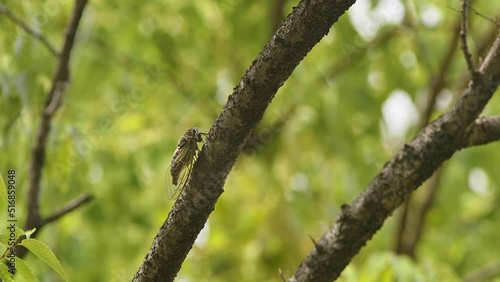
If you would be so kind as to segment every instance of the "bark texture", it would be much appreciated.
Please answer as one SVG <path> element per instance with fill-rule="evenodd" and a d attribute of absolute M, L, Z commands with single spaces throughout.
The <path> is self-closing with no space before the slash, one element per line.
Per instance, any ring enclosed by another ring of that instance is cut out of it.
<path fill-rule="evenodd" d="M 135 276 L 133 281 L 173 281 L 195 240 L 215 206 L 217 200 L 223 191 L 224 183 L 249 134 L 261 119 L 266 109 L 277 91 L 305 56 L 329 31 L 334 23 L 356 0 L 302 0 L 287 18 L 248 69 L 229 97 L 225 106 L 209 132 L 209 135 L 194 166 L 190 180 L 173 207 L 167 219 L 161 227 L 149 251 Z"/>
<path fill-rule="evenodd" d="M 480 68 L 466 89 L 450 111 L 444 114 L 423 129 L 413 140 L 408 143 L 388 162 L 363 193 L 349 205 L 344 205 L 339 216 L 329 231 L 325 233 L 301 264 L 295 274 L 289 281 L 333 281 L 338 277 L 351 260 L 374 234 L 378 231 L 387 217 L 409 197 L 412 192 L 422 184 L 439 167 L 457 151 L 472 144 L 481 144 L 480 138 L 475 137 L 496 124 L 497 118 L 481 119 L 476 120 L 497 88 L 500 81 L 500 35 L 497 38 Z"/>

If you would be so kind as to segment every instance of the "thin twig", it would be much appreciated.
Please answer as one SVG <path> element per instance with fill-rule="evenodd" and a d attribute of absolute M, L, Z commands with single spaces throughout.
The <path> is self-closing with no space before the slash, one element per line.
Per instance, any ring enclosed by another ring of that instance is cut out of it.
<path fill-rule="evenodd" d="M 474 8 L 468 3 L 466 5 L 477 15 L 489 21 L 498 27 L 500 27 L 500 22 L 499 22 L 488 17 L 478 11 Z"/>
<path fill-rule="evenodd" d="M 464 280 L 462 281 L 469 282 L 479 282 L 486 281 L 492 278 L 500 276 L 500 262 L 498 259 L 497 261 L 493 261 L 477 269 L 465 276 Z"/>
<path fill-rule="evenodd" d="M 40 32 L 34 28 L 32 27 L 19 17 L 16 15 L 5 6 L 0 4 L 0 13 L 4 13 L 7 17 L 18 25 L 26 32 L 34 37 L 44 44 L 55 57 L 59 56 L 59 53 L 50 41 Z"/>
<path fill-rule="evenodd" d="M 285 282 L 286 282 L 286 278 L 285 278 L 283 273 L 281 269 L 278 269 L 279 274 L 282 281 Z"/>
<path fill-rule="evenodd" d="M 39 231 L 43 221 L 41 216 L 39 207 L 40 189 L 40 182 L 45 161 L 46 145 L 51 126 L 51 122 L 53 115 L 59 107 L 64 94 L 65 85 L 69 82 L 69 65 L 70 57 L 77 29 L 87 0 L 77 0 L 75 4 L 74 10 L 65 34 L 65 38 L 63 48 L 59 58 L 58 65 L 53 77 L 51 89 L 47 95 L 44 108 L 42 112 L 40 126 L 38 130 L 32 151 L 33 157 L 30 166 L 30 180 L 28 194 L 28 214 L 25 226 L 25 230 L 35 228 Z"/>
<path fill-rule="evenodd" d="M 53 222 L 57 220 L 63 216 L 69 213 L 83 205 L 93 200 L 93 196 L 89 194 L 85 194 L 76 198 L 69 202 L 64 206 L 57 211 L 50 215 L 46 217 L 42 220 L 42 225 L 45 225 L 49 223 Z"/>
<path fill-rule="evenodd" d="M 348 54 L 345 54 L 342 60 L 334 65 L 331 69 L 327 71 L 326 77 L 329 80 L 335 79 L 341 74 L 345 73 L 348 69 L 353 67 L 359 61 L 366 56 L 368 49 L 375 49 L 382 44 L 386 44 L 390 40 L 396 37 L 400 31 L 402 27 L 396 26 L 384 31 L 383 31 L 375 38 L 371 41 L 366 43 L 358 47 L 356 43 L 352 43 L 352 45 L 344 44 L 344 48 L 351 50 L 356 50 Z M 322 82 L 326 79 L 322 75 L 320 78 Z"/>
<path fill-rule="evenodd" d="M 64 94 L 69 83 L 68 81 L 60 81 L 56 83 L 56 86 L 54 92 L 53 99 L 51 99 L 50 104 L 48 104 L 44 111 L 44 115 L 51 116 L 52 116 L 60 105 L 61 105 Z"/>
<path fill-rule="evenodd" d="M 412 253 L 407 246 L 408 244 L 406 243 L 408 235 L 408 223 L 411 212 L 410 211 L 411 195 L 403 203 L 400 209 L 401 210 L 399 216 L 396 229 L 395 236 L 394 252 L 397 254 L 407 254 Z"/>
<path fill-rule="evenodd" d="M 308 235 L 308 236 L 313 243 L 315 247 L 318 247 L 317 243 L 313 237 L 309 234 Z"/>
<path fill-rule="evenodd" d="M 284 17 L 284 7 L 286 3 L 287 0 L 273 0 L 271 5 L 270 12 L 271 31 L 271 35 L 275 33 L 275 32 L 283 21 Z"/>
<path fill-rule="evenodd" d="M 469 0 L 463 0 L 462 7 L 462 22 L 460 35 L 461 41 L 461 48 L 463 51 L 464 55 L 467 65 L 468 69 L 472 76 L 473 80 L 474 80 L 476 76 L 476 72 L 473 61 L 472 60 L 472 56 L 469 50 L 467 42 L 468 24 L 468 9 L 469 3 L 468 5 Z"/>
<path fill-rule="evenodd" d="M 419 131 L 425 127 L 429 122 L 432 114 L 435 108 L 437 97 L 440 92 L 445 86 L 445 78 L 452 61 L 456 48 L 461 28 L 461 22 L 459 19 L 454 26 L 453 30 L 455 31 L 451 38 L 446 52 L 440 64 L 437 73 L 432 73 L 429 80 L 430 82 L 429 92 L 426 105 L 422 113 L 419 127 Z M 402 211 L 398 220 L 398 224 L 396 234 L 395 252 L 398 254 L 406 254 L 412 257 L 415 253 L 415 247 L 419 243 L 415 241 L 419 239 L 419 237 L 413 235 L 413 232 L 410 232 L 408 226 L 410 222 L 409 217 L 413 214 L 414 206 L 410 204 L 413 204 L 411 195 L 404 203 L 402 207 Z M 417 221 L 417 226 L 410 229 L 414 230 L 414 229 L 418 230 L 422 228 L 423 221 Z M 428 193 L 427 197 L 433 197 L 436 193 Z M 428 189 L 437 189 L 437 187 L 430 186 Z M 432 199 L 427 198 L 425 201 L 430 201 L 432 204 Z"/>
<path fill-rule="evenodd" d="M 185 188 L 173 206 L 167 219 L 161 227 L 133 280 L 134 282 L 151 281 L 173 281 L 200 231 L 202 230 L 217 201 L 223 192 L 224 183 L 252 129 L 258 124 L 278 90 L 289 77 L 297 66 L 315 45 L 330 31 L 331 27 L 348 8 L 354 4 L 355 0 L 333 1 L 311 0 L 301 0 L 250 66 L 240 81 L 234 88 L 226 104 L 209 132 L 209 136 L 198 157 Z"/>
<path fill-rule="evenodd" d="M 495 40 L 498 34 L 498 28 L 495 26 L 490 26 L 491 28 L 487 30 L 482 32 L 479 39 L 476 47 L 477 51 L 477 57 L 478 57 L 477 61 L 481 64 L 484 57 L 488 51 L 488 50 Z M 460 73 L 459 78 L 455 81 L 459 82 L 453 86 L 452 92 L 460 93 L 461 90 L 467 87 L 467 82 L 469 84 L 470 72 L 466 69 Z"/>
<path fill-rule="evenodd" d="M 423 202 L 420 206 L 418 210 L 416 211 L 414 228 L 412 228 L 413 232 L 408 233 L 410 240 L 407 241 L 407 248 L 409 256 L 414 257 L 417 245 L 421 238 L 423 233 L 425 220 L 427 214 L 432 207 L 438 190 L 440 186 L 441 181 L 445 164 L 443 164 L 434 174 L 429 180 L 426 189 L 427 189 L 427 193 Z"/>
<path fill-rule="evenodd" d="M 445 81 L 446 75 L 448 70 L 451 65 L 453 57 L 458 42 L 459 34 L 460 36 L 461 24 L 459 20 L 455 26 L 453 36 L 449 43 L 448 48 L 443 58 L 438 71 L 437 74 L 432 74 L 430 80 L 431 86 L 429 90 L 429 95 L 425 109 L 423 111 L 422 117 L 420 123 L 420 129 L 424 128 L 429 122 L 433 111 L 435 107 L 436 100 L 438 95 L 445 85 Z"/>

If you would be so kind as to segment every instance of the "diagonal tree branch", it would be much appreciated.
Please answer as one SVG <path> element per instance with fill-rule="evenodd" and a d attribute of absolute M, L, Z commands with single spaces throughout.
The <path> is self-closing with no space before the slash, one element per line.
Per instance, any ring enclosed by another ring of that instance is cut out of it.
<path fill-rule="evenodd" d="M 42 112 L 40 126 L 38 130 L 32 152 L 33 157 L 30 166 L 30 175 L 28 195 L 28 213 L 24 229 L 26 230 L 36 228 L 38 232 L 46 221 L 41 218 L 39 205 L 41 177 L 45 159 L 47 139 L 50 132 L 52 118 L 54 114 L 60 106 L 65 93 L 66 87 L 69 83 L 69 65 L 71 52 L 73 47 L 77 29 L 87 0 L 76 0 L 73 12 L 67 28 L 63 47 L 52 81 L 52 86 L 46 98 L 44 109 Z M 17 256 L 21 256 L 25 253 L 19 252 Z"/>
<path fill-rule="evenodd" d="M 437 168 L 457 151 L 470 145 L 469 138 L 474 131 L 474 123 L 497 88 L 500 82 L 500 35 L 498 35 L 486 58 L 477 73 L 477 78 L 472 80 L 468 87 L 450 111 L 444 114 L 421 131 L 415 139 L 408 143 L 388 162 L 363 193 L 349 205 L 344 205 L 339 216 L 333 226 L 322 237 L 301 264 L 295 274 L 289 281 L 332 281 L 338 277 L 351 260 L 374 234 L 379 230 L 387 217 L 408 198 L 411 193 L 420 186 L 423 181 L 430 177 Z"/>
<path fill-rule="evenodd" d="M 57 57 L 59 54 L 58 52 L 51 42 L 40 32 L 34 28 L 32 27 L 19 17 L 16 15 L 5 6 L 4 5 L 0 5 L 0 13 L 1 13 L 5 14 L 8 18 L 17 24 L 25 31 L 29 34 L 30 34 L 44 44 L 51 53 Z"/>
<path fill-rule="evenodd" d="M 260 120 L 278 89 L 292 73 L 294 69 L 319 40 L 328 33 L 332 25 L 356 0 L 302 0 L 279 28 L 275 34 L 249 68 L 230 96 L 224 108 L 214 124 L 194 166 L 190 179 L 155 238 L 149 252 L 146 256 L 133 281 L 173 281 L 186 256 L 213 209 L 217 200 L 223 191 L 224 182 L 229 173 L 249 134 Z"/>

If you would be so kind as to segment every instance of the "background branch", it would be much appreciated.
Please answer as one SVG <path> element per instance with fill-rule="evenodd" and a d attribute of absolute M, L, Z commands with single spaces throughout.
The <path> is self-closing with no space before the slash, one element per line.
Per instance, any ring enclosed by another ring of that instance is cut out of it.
<path fill-rule="evenodd" d="M 411 220 L 414 208 L 411 195 L 403 204 L 402 211 L 399 217 L 395 240 L 395 253 L 400 254 L 406 254 L 413 258 L 420 235 L 416 236 L 415 233 L 420 233 L 423 228 L 425 214 L 430 208 L 430 206 L 426 207 L 422 206 L 420 211 L 416 220 Z M 426 105 L 422 112 L 420 120 L 419 129 L 423 129 L 429 122 L 433 113 L 438 95 L 445 86 L 446 83 L 445 78 L 450 66 L 457 46 L 461 28 L 461 22 L 459 19 L 455 24 L 454 31 L 448 45 L 448 47 L 436 73 L 431 73 L 429 80 L 429 87 Z M 430 193 L 427 193 L 425 203 L 431 204 L 434 200 L 428 197 L 434 197 L 438 188 L 438 184 L 440 181 L 442 166 L 432 178 L 431 184 L 428 188 Z M 411 224 L 414 228 L 409 228 Z"/>
<path fill-rule="evenodd" d="M 446 75 L 451 65 L 454 54 L 458 43 L 458 39 L 460 34 L 461 24 L 459 20 L 455 25 L 451 40 L 449 42 L 447 50 L 440 64 L 439 70 L 435 73 L 431 74 L 430 81 L 430 85 L 429 94 L 427 100 L 426 106 L 423 112 L 423 116 L 420 121 L 419 129 L 423 129 L 429 122 L 435 106 L 436 100 L 440 91 L 444 88 Z"/>
<path fill-rule="evenodd" d="M 463 281 L 466 282 L 476 282 L 489 281 L 490 279 L 500 275 L 500 261 L 493 261 L 470 273 L 465 277 Z"/>
<path fill-rule="evenodd" d="M 286 0 L 272 0 L 270 4 L 270 12 L 271 30 L 271 34 L 274 34 L 279 27 L 283 20 L 285 14 L 284 13 L 284 7 L 286 3 Z"/>
<path fill-rule="evenodd" d="M 24 226 L 24 230 L 28 230 L 36 227 L 38 233 L 45 223 L 51 222 L 42 218 L 40 214 L 40 186 L 42 171 L 45 161 L 47 140 L 50 132 L 52 118 L 54 114 L 60 106 L 65 93 L 66 87 L 69 83 L 69 64 L 71 52 L 73 47 L 77 29 L 83 13 L 87 0 L 76 0 L 70 21 L 67 27 L 65 37 L 63 48 L 52 80 L 52 86 L 46 98 L 44 109 L 41 116 L 40 126 L 38 130 L 32 152 L 33 157 L 30 166 L 30 176 L 28 194 L 28 215 Z M 25 253 L 25 249 L 20 249 L 17 255 L 21 258 Z"/>
<path fill-rule="evenodd" d="M 69 202 L 61 208 L 52 214 L 44 218 L 43 219 L 41 223 L 42 226 L 50 223 L 57 220 L 67 214 L 78 208 L 83 205 L 92 201 L 93 200 L 93 196 L 89 194 L 84 194 L 74 199 Z"/>
<path fill-rule="evenodd" d="M 500 22 L 499 22 L 488 17 L 478 11 L 469 3 L 465 3 L 475 14 L 489 21 L 495 25 L 495 26 L 500 27 Z"/>
<path fill-rule="evenodd" d="M 32 27 L 19 17 L 16 15 L 5 6 L 0 4 L 0 13 L 4 13 L 7 17 L 18 25 L 25 31 L 40 41 L 44 45 L 45 45 L 53 55 L 58 56 L 59 56 L 59 54 L 55 47 L 53 45 L 43 34 Z"/>

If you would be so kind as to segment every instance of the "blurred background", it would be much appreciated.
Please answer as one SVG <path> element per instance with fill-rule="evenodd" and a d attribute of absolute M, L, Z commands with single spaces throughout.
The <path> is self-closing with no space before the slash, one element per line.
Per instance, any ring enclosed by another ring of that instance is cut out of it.
<path fill-rule="evenodd" d="M 177 281 L 280 281 L 278 268 L 289 278 L 314 245 L 309 237 L 318 240 L 335 220 L 342 204 L 354 201 L 386 162 L 428 122 L 450 108 L 470 79 L 455 37 L 460 17 L 461 1 L 358 0 L 296 69 L 277 94 L 229 175 L 221 198 L 179 272 Z M 120 1 L 91 0 L 85 10 L 71 59 L 71 83 L 62 104 L 53 121 L 42 180 L 41 211 L 45 216 L 82 193 L 92 193 L 96 200 L 44 228 L 37 237 L 55 251 L 71 281 L 131 281 L 173 203 L 166 196 L 166 173 L 179 137 L 188 129 L 195 126 L 207 133 L 241 76 L 298 1 L 274 0 Z M 486 267 L 500 269 L 498 238 L 500 230 L 499 175 L 500 143 L 460 151 L 441 168 L 437 185 L 424 184 L 414 195 L 408 213 L 432 200 L 420 226 L 408 216 L 406 232 L 422 234 L 409 252 L 400 231 L 401 211 L 395 213 L 345 270 L 338 281 L 456 281 Z M 24 224 L 31 152 L 44 103 L 58 59 L 43 44 L 0 13 L 0 156 L 1 174 L 12 168 L 17 170 L 19 222 Z M 44 34 L 60 50 L 74 0 L 0 0 L 1 4 Z M 469 46 L 478 63 L 499 31 L 490 21 L 470 12 Z M 24 257 L 41 281 L 60 281 L 56 273 L 33 255 Z M 496 1 L 479 0 L 471 2 L 475 10 L 493 19 L 500 14 L 500 6 Z M 500 98 L 495 94 L 483 114 L 492 116 L 500 111 Z"/>

